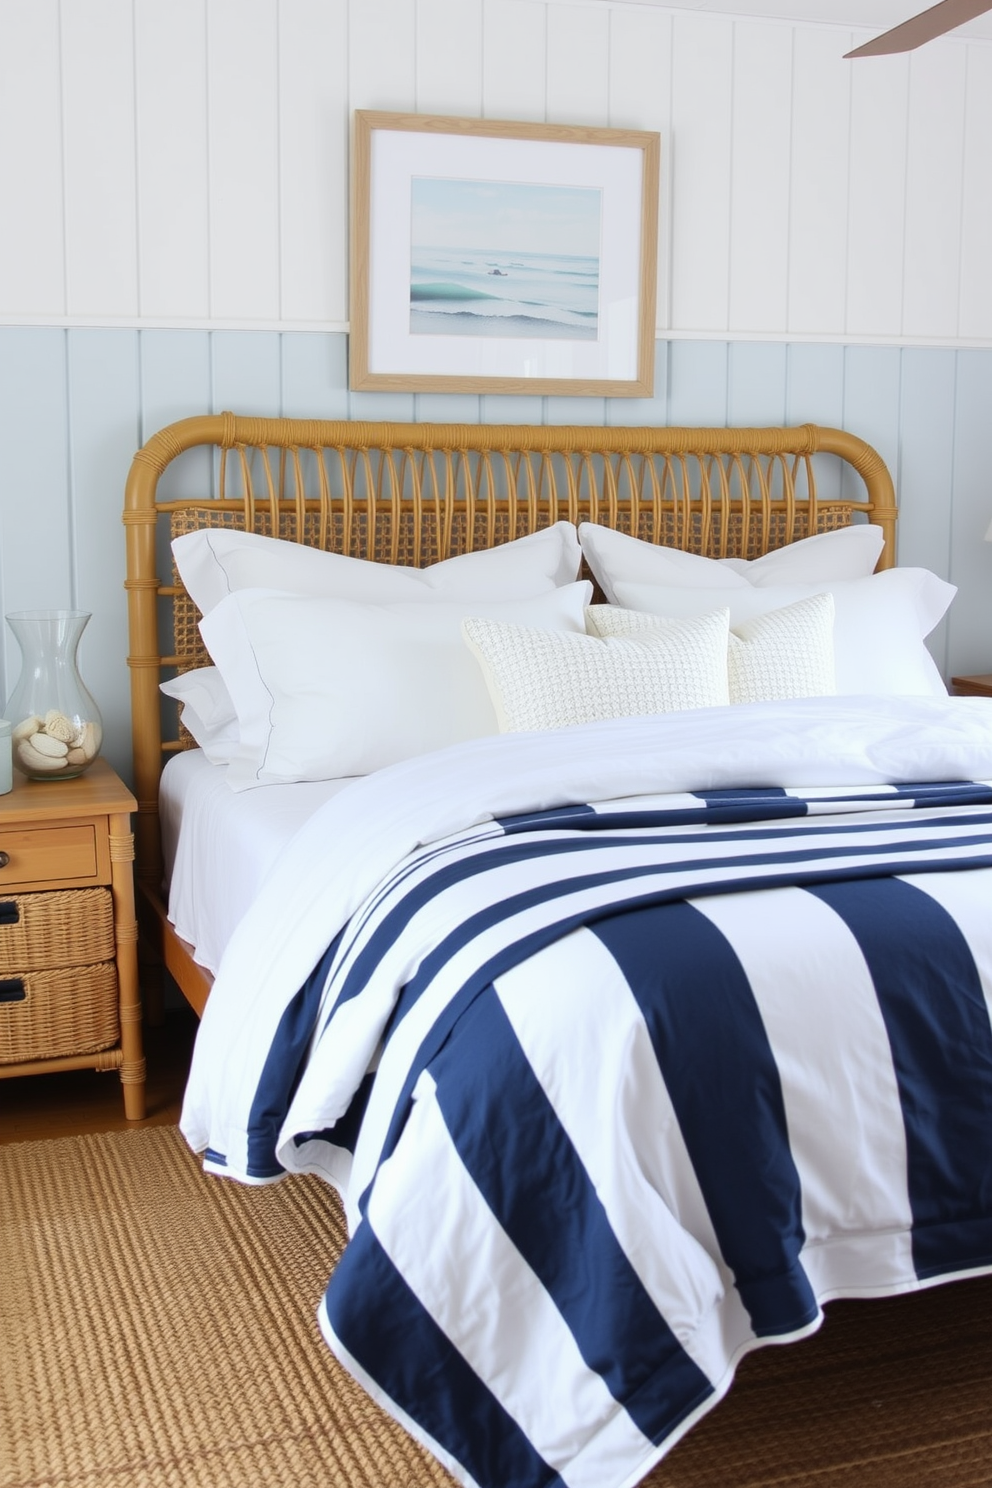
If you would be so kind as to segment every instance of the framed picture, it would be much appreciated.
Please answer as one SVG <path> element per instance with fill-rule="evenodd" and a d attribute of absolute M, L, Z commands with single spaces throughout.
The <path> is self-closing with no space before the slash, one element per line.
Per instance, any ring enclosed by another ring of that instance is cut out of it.
<path fill-rule="evenodd" d="M 653 392 L 660 137 L 651 132 L 359 111 L 354 115 L 351 253 L 350 386 L 356 389 L 521 393 L 643 397 Z"/>

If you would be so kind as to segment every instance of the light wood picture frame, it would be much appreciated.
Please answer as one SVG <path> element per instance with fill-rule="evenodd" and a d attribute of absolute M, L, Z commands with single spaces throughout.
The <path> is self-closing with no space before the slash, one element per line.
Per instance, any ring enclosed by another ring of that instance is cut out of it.
<path fill-rule="evenodd" d="M 353 122 L 349 384 L 360 390 L 649 397 L 653 393 L 660 139 L 654 132 L 356 110 Z"/>

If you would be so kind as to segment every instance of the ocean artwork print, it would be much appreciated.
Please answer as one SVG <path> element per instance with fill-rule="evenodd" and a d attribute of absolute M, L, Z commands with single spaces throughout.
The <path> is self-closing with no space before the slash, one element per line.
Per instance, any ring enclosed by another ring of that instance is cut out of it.
<path fill-rule="evenodd" d="M 594 341 L 598 339 L 601 213 L 601 189 L 531 183 L 415 177 L 411 180 L 411 239 L 410 334 L 555 339 Z"/>

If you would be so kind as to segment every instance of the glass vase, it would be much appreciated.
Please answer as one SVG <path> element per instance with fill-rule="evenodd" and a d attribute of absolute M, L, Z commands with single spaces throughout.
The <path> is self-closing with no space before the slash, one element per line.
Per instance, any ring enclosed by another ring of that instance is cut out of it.
<path fill-rule="evenodd" d="M 20 676 L 3 710 L 12 727 L 12 763 L 23 774 L 34 780 L 68 779 L 83 773 L 98 755 L 102 739 L 102 721 L 97 705 L 81 679 L 77 664 L 77 648 L 91 614 L 78 611 L 51 610 L 12 612 L 5 617 L 20 646 L 22 661 Z"/>

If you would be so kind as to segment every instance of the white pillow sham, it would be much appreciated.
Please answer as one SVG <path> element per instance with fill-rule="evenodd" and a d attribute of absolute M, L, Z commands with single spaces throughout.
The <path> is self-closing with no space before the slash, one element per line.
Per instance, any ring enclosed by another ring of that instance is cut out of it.
<path fill-rule="evenodd" d="M 182 705 L 181 721 L 212 764 L 228 764 L 239 739 L 239 727 L 235 707 L 218 669 L 211 666 L 193 669 L 160 684 L 160 689 L 165 695 L 178 700 Z"/>
<path fill-rule="evenodd" d="M 177 538 L 171 544 L 178 571 L 187 591 L 203 615 L 207 614 L 228 594 L 246 588 L 260 588 L 374 604 L 399 602 L 472 599 L 501 600 L 538 594 L 576 581 L 582 557 L 574 524 L 565 521 L 491 549 L 467 553 L 421 569 L 348 557 L 289 541 L 224 529 L 202 529 Z"/>
<path fill-rule="evenodd" d="M 592 584 L 582 580 L 527 599 L 498 602 L 405 602 L 383 606 L 255 588 L 241 589 L 221 600 L 200 623 L 204 641 L 227 686 L 238 715 L 240 737 L 228 767 L 227 782 L 236 790 L 272 783 L 362 775 L 411 756 L 498 731 L 495 713 L 479 669 L 461 641 L 461 621 L 469 613 L 555 630 L 583 633 Z"/>
<path fill-rule="evenodd" d="M 728 611 L 722 610 L 691 620 L 672 621 L 623 636 L 601 637 L 549 631 L 472 616 L 461 626 L 467 645 L 478 659 L 502 732 L 546 730 L 612 718 L 647 715 L 721 705 L 728 703 L 727 668 Z"/>
<path fill-rule="evenodd" d="M 875 524 L 858 524 L 809 537 L 768 553 L 755 560 L 713 559 L 652 543 L 596 524 L 582 523 L 578 530 L 582 551 L 605 596 L 612 603 L 622 603 L 616 591 L 618 582 L 665 584 L 673 587 L 742 589 L 746 587 L 853 580 L 871 575 L 884 545 L 884 532 Z"/>
<path fill-rule="evenodd" d="M 729 633 L 727 659 L 729 702 L 736 703 L 778 700 L 788 698 L 832 695 L 836 692 L 833 642 L 834 600 L 829 593 L 821 593 L 743 622 Z M 602 637 L 641 633 L 670 623 L 656 615 L 609 605 L 595 605 L 587 610 L 587 630 Z"/>
<path fill-rule="evenodd" d="M 946 687 L 923 641 L 946 611 L 957 590 L 925 569 L 895 568 L 857 580 L 826 584 L 765 587 L 696 589 L 620 582 L 617 587 L 618 602 L 624 607 L 667 617 L 689 617 L 724 605 L 729 608 L 731 629 L 738 630 L 745 621 L 824 591 L 832 594 L 835 608 L 833 636 L 836 691 L 843 695 L 871 693 L 946 696 Z"/>

